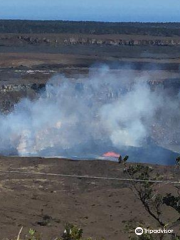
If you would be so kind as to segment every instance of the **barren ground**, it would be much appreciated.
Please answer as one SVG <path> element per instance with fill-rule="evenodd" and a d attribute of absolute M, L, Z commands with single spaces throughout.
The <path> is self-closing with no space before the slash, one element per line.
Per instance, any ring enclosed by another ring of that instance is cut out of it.
<path fill-rule="evenodd" d="M 124 240 L 128 239 L 128 235 L 124 231 L 126 221 L 134 220 L 135 224 L 142 221 L 147 227 L 152 226 L 157 227 L 156 223 L 146 212 L 139 201 L 130 188 L 130 183 L 116 180 L 85 179 L 80 177 L 66 177 L 55 175 L 49 175 L 49 173 L 54 174 L 82 175 L 119 178 L 124 178 L 123 168 L 118 163 L 105 161 L 74 161 L 59 159 L 25 158 L 8 158 L 0 157 L 0 164 L 1 168 L 0 177 L 0 238 L 13 238 L 17 233 L 21 226 L 24 226 L 23 235 L 31 227 L 42 233 L 45 239 L 51 239 L 61 233 L 65 224 L 69 222 L 76 224 L 84 229 L 84 235 L 96 238 L 104 237 L 105 239 L 118 240 Z M 171 167 L 155 166 L 153 167 L 163 175 L 165 179 L 173 179 L 171 172 Z M 160 184 L 158 188 L 158 192 L 174 192 L 174 187 L 170 184 Z M 177 216 L 174 212 L 166 210 L 166 217 L 176 218 Z M 46 173 L 41 176 L 40 173 Z"/>

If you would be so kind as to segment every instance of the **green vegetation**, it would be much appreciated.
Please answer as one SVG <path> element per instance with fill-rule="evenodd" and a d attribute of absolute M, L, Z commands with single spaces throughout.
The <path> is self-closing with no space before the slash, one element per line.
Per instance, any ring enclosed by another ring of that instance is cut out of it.
<path fill-rule="evenodd" d="M 84 238 L 82 237 L 83 233 L 83 231 L 82 229 L 77 227 L 77 226 L 71 224 L 67 224 L 63 233 L 61 237 L 58 237 L 53 240 L 94 240 L 91 238 Z M 43 240 L 43 237 L 39 233 L 32 229 L 30 229 L 28 234 L 22 239 L 21 236 L 21 234 L 23 229 L 22 227 L 18 235 L 16 240 L 39 240 Z M 102 238 L 101 240 L 103 240 Z"/>
<path fill-rule="evenodd" d="M 137 35 L 172 36 L 180 36 L 179 27 L 180 29 L 180 23 L 113 23 L 95 22 L 91 22 L 59 21 L 39 21 L 5 20 L 0 20 L 0 33 L 72 33 L 95 34 L 120 34 Z"/>
<path fill-rule="evenodd" d="M 173 231 L 173 227 L 178 226 L 180 227 L 180 184 L 175 185 L 176 192 L 175 195 L 171 193 L 164 194 L 166 195 L 161 194 L 159 190 L 163 183 L 158 181 L 162 179 L 162 176 L 154 171 L 152 167 L 140 164 L 131 165 L 131 164 L 127 166 L 126 162 L 122 162 L 126 176 L 134 181 L 131 182 L 131 188 L 134 193 L 144 207 L 147 212 L 157 223 L 157 228 L 166 229 L 164 230 L 172 229 Z M 140 236 L 134 236 L 134 231 L 132 235 L 130 230 L 135 229 L 137 226 L 137 222 L 129 221 L 126 225 L 125 230 L 130 233 L 129 239 L 134 240 L 138 239 L 143 240 L 153 240 L 157 239 L 161 240 L 166 239 L 176 240 L 180 240 L 180 236 L 179 236 L 174 232 L 168 234 L 170 238 L 167 238 L 166 234 L 156 234 L 155 236 L 147 233 Z M 166 212 L 165 208 L 169 208 L 175 211 L 179 217 L 170 221 L 167 219 Z M 180 173 L 179 168 L 179 158 L 176 159 L 177 164 L 175 168 L 176 173 Z M 141 228 L 148 228 L 144 225 L 142 223 L 138 223 Z M 136 224 L 136 226 L 133 227 L 133 224 Z M 150 230 L 154 228 L 149 227 Z"/>

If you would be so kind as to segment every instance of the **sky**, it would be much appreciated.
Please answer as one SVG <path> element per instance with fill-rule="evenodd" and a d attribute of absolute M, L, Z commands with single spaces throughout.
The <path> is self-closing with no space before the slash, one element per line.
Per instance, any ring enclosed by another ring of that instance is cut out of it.
<path fill-rule="evenodd" d="M 90 21 L 129 22 L 139 21 L 142 22 L 180 22 L 180 0 L 0 0 L 0 19 L 14 19 L 47 20 L 72 20 L 79 21 L 83 20 Z"/>

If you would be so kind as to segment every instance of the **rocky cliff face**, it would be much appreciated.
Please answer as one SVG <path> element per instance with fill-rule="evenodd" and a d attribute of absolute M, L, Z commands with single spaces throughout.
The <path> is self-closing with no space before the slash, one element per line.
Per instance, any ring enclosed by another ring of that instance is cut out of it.
<path fill-rule="evenodd" d="M 2 35 L 4 36 L 0 36 L 0 45 L 2 46 L 7 45 L 13 42 L 14 43 L 19 45 L 20 44 L 37 45 L 41 44 L 50 45 L 63 45 L 61 44 L 70 45 L 74 45 L 78 44 L 83 45 L 106 45 L 119 46 L 123 45 L 134 46 L 175 46 L 180 45 L 180 38 L 174 38 L 176 39 L 170 38 L 151 38 L 145 37 L 147 38 L 132 36 L 133 37 L 126 36 L 128 37 L 124 36 L 123 37 L 122 39 L 121 36 L 112 38 L 107 36 L 90 36 L 86 37 L 78 36 L 57 36 L 59 35 L 55 36 L 52 35 L 48 37 L 39 35 L 35 36 L 21 35 Z"/>
<path fill-rule="evenodd" d="M 45 84 L 1 84 L 0 87 L 0 112 L 6 113 L 12 110 L 15 104 L 19 102 L 20 100 L 24 98 L 35 99 L 41 91 L 45 88 Z"/>
<path fill-rule="evenodd" d="M 45 83 L 32 83 L 30 84 L 1 84 L 0 87 L 0 112 L 6 113 L 12 110 L 15 104 L 24 98 L 34 99 L 38 97 L 41 92 L 45 90 Z M 174 94 L 172 95 L 177 94 L 180 88 L 180 82 L 179 78 L 175 78 L 173 79 L 159 80 L 149 81 L 149 84 L 153 90 L 156 86 L 160 85 L 164 87 L 166 89 L 168 89 L 169 93 Z M 131 90 L 132 86 L 133 85 L 129 84 L 123 87 L 123 89 L 119 89 L 118 88 L 116 92 L 109 92 L 107 93 L 107 97 L 108 99 L 115 98 L 122 94 L 122 92 Z M 77 88 L 81 88 L 83 84 L 84 83 L 77 83 L 79 82 L 75 83 Z"/>
<path fill-rule="evenodd" d="M 31 84 L 4 84 L 0 85 L 0 93 L 16 92 L 23 91 L 33 90 L 34 91 L 37 93 L 38 93 L 43 89 L 45 88 L 45 84 L 40 84 L 35 83 Z"/>
<path fill-rule="evenodd" d="M 120 45 L 139 46 L 147 46 L 151 45 L 158 46 L 171 46 L 180 45 L 180 39 L 178 40 L 172 40 L 174 39 L 168 40 L 162 40 L 158 39 L 154 40 L 136 40 L 130 39 L 132 40 L 118 39 L 110 39 L 102 40 L 104 39 L 99 39 L 91 38 L 93 39 L 87 38 L 70 38 L 64 40 L 64 43 L 68 45 L 83 44 L 102 45 L 111 45 L 116 46 Z"/>

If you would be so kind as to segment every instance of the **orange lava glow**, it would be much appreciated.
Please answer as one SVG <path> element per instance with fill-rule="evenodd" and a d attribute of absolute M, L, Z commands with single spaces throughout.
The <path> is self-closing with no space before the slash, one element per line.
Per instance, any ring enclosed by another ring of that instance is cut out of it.
<path fill-rule="evenodd" d="M 120 154 L 113 152 L 106 152 L 108 153 L 104 153 L 103 156 L 104 157 L 110 157 L 119 158 Z"/>

